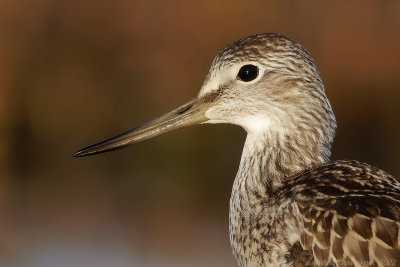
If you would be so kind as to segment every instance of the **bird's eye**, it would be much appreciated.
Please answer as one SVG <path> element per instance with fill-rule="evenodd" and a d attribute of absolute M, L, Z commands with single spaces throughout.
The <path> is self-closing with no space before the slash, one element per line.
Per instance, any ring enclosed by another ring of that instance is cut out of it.
<path fill-rule="evenodd" d="M 249 64 L 241 67 L 237 75 L 237 77 L 241 80 L 245 82 L 248 82 L 253 80 L 258 77 L 259 71 L 258 67 L 254 65 Z"/>

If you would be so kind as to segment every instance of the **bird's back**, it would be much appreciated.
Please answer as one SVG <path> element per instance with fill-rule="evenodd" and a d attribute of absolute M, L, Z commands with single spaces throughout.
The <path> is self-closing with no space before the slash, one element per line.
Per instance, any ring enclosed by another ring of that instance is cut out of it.
<path fill-rule="evenodd" d="M 355 161 L 335 161 L 306 171 L 297 175 L 281 189 L 278 198 L 285 200 L 290 199 L 298 208 L 296 216 L 299 220 L 299 240 L 294 243 L 287 256 L 288 262 L 293 262 L 295 267 L 306 266 L 400 266 L 400 238 L 399 234 L 400 214 L 400 182 L 394 177 L 375 167 Z"/>

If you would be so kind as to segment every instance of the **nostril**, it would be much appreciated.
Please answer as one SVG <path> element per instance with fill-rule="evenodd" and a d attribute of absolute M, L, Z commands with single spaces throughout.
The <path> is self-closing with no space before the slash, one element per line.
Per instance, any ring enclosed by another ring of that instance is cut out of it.
<path fill-rule="evenodd" d="M 182 114 L 191 109 L 193 105 L 194 104 L 190 104 L 186 106 L 181 108 L 178 110 L 178 114 Z"/>

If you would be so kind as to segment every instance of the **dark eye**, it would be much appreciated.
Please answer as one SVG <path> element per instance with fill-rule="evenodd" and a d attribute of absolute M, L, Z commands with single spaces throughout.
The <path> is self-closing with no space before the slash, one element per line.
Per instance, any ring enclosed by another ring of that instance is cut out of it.
<path fill-rule="evenodd" d="M 254 80 L 258 75 L 259 71 L 258 67 L 254 65 L 249 64 L 241 67 L 238 73 L 237 77 L 241 80 L 245 82 L 248 82 Z"/>

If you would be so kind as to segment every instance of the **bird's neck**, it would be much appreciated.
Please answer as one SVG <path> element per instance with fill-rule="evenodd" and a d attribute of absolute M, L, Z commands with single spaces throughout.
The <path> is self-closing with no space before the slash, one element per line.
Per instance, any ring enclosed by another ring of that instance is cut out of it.
<path fill-rule="evenodd" d="M 307 137 L 303 136 L 300 138 L 291 138 L 291 136 L 279 133 L 261 132 L 253 133 L 249 132 L 246 139 L 239 168 L 234 184 L 234 191 L 236 191 L 248 200 L 250 205 L 254 204 L 258 198 L 264 201 L 273 196 L 274 192 L 278 189 L 295 174 L 328 161 L 330 156 L 330 147 L 325 147 L 327 143 L 322 141 L 307 142 Z"/>
<path fill-rule="evenodd" d="M 288 136 L 268 133 L 248 133 L 243 151 L 239 169 L 234 182 L 230 203 L 230 237 L 233 250 L 235 256 L 241 265 L 252 265 L 250 263 L 253 253 L 257 254 L 258 249 L 251 250 L 245 247 L 247 241 L 257 237 L 251 237 L 252 223 L 263 210 L 268 206 L 270 209 L 270 223 L 275 222 L 280 215 L 275 212 L 279 210 L 280 204 L 273 201 L 274 196 L 281 186 L 297 173 L 327 161 L 330 153 L 329 148 L 323 149 L 323 145 L 317 141 L 313 144 L 300 145 L 296 139 L 292 139 Z M 275 229 L 274 225 L 263 225 L 264 233 L 269 233 Z M 268 240 L 262 240 L 267 243 L 258 245 L 273 249 L 271 244 L 267 244 Z M 257 262 L 253 266 L 259 265 Z"/>
<path fill-rule="evenodd" d="M 238 213 L 240 218 L 245 218 L 259 211 L 265 203 L 274 198 L 279 189 L 297 173 L 298 173 L 328 161 L 330 156 L 330 144 L 333 137 L 326 134 L 311 135 L 301 129 L 299 130 L 294 128 L 284 132 L 272 132 L 268 131 L 254 132 L 248 132 L 244 147 L 238 172 L 234 182 L 231 198 L 230 213 Z M 317 133 L 325 131 L 314 131 Z"/>

